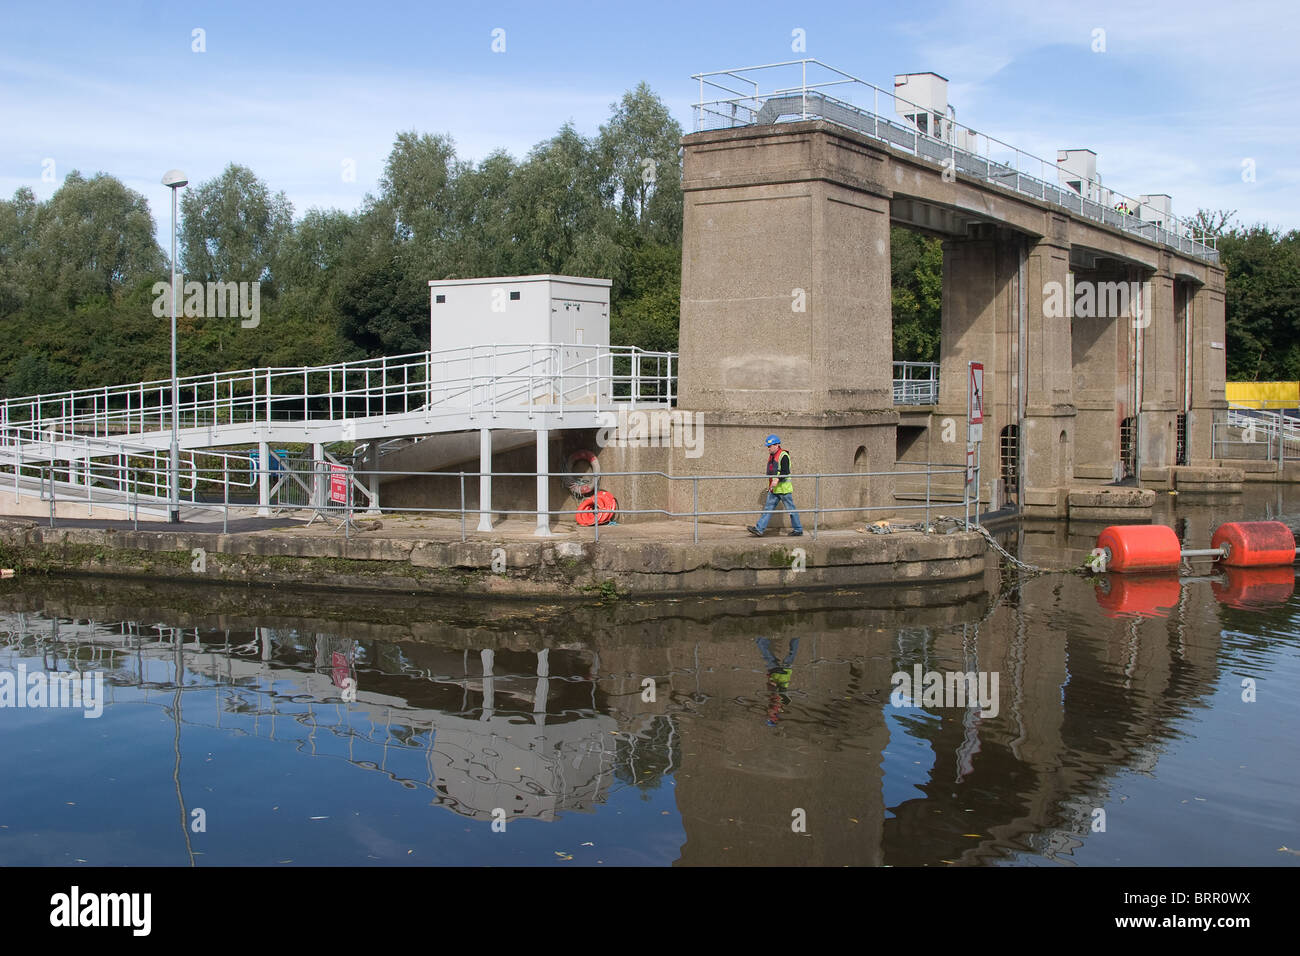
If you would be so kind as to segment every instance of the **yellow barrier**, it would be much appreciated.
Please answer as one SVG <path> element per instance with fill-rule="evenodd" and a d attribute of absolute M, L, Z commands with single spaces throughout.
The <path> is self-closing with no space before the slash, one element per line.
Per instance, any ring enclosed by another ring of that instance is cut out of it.
<path fill-rule="evenodd" d="M 1272 382 L 1226 382 L 1225 387 L 1225 398 L 1231 403 L 1257 409 L 1300 407 L 1300 381 L 1274 381 Z"/>

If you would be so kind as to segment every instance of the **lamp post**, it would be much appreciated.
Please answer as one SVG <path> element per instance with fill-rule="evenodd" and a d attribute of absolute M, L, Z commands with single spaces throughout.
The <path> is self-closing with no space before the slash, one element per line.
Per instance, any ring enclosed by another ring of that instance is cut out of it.
<path fill-rule="evenodd" d="M 177 364 L 176 304 L 177 296 L 176 282 L 177 232 L 177 191 L 188 184 L 187 176 L 179 169 L 172 169 L 163 175 L 162 184 L 170 188 L 172 197 L 172 233 L 170 294 L 171 338 L 171 436 L 169 466 L 169 523 L 180 523 L 179 489 L 178 395 Z"/>

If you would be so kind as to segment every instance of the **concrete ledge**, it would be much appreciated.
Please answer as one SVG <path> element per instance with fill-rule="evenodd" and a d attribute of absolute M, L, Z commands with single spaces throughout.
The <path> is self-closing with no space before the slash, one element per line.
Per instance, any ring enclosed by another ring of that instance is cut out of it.
<path fill-rule="evenodd" d="M 1243 470 L 1238 467 L 1214 467 L 1176 466 L 1172 469 L 1175 486 L 1180 494 L 1213 493 L 1241 493 L 1244 476 Z"/>
<path fill-rule="evenodd" d="M 23 571 L 90 574 L 141 578 L 423 593 L 577 597 L 587 594 L 682 594 L 742 590 L 794 590 L 904 582 L 961 580 L 984 573 L 985 541 L 973 532 L 928 535 L 913 531 L 882 535 L 832 531 L 817 538 L 753 540 L 737 529 L 736 539 L 696 543 L 648 538 L 600 541 L 438 540 L 422 536 L 394 537 L 377 533 L 351 537 L 278 531 L 235 535 L 77 528 L 46 530 L 29 521 L 0 522 L 0 561 Z"/>
<path fill-rule="evenodd" d="M 1069 516 L 1071 520 L 1108 521 L 1149 521 L 1156 496 L 1154 491 L 1148 489 L 1120 488 L 1094 488 L 1072 489 L 1068 497 Z"/>

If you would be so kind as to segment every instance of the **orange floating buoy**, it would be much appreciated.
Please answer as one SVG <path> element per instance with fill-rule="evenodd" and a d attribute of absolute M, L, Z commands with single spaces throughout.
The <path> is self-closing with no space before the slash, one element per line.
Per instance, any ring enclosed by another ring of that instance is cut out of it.
<path fill-rule="evenodd" d="M 1113 575 L 1106 578 L 1096 592 L 1097 603 L 1106 615 L 1113 618 L 1165 618 L 1178 605 L 1181 585 L 1177 574 L 1148 574 L 1136 576 Z"/>
<path fill-rule="evenodd" d="M 1227 567 L 1273 567 L 1293 564 L 1296 556 L 1296 543 L 1294 534 L 1287 525 L 1276 521 L 1257 521 L 1253 522 L 1231 522 L 1223 524 L 1215 531 L 1211 543 L 1211 549 L 1224 549 L 1224 554 L 1220 561 Z"/>
<path fill-rule="evenodd" d="M 1097 538 L 1097 549 L 1110 551 L 1106 569 L 1118 572 L 1135 572 L 1174 569 L 1179 567 L 1182 555 L 1180 543 L 1173 529 L 1164 525 L 1123 525 L 1106 527 Z"/>
<path fill-rule="evenodd" d="M 613 495 L 606 491 L 602 490 L 596 496 L 587 498 L 579 505 L 575 518 L 576 523 L 582 526 L 591 526 L 596 523 L 603 525 L 609 523 L 612 519 L 617 507 L 617 502 Z"/>
<path fill-rule="evenodd" d="M 1235 608 L 1253 609 L 1276 606 L 1287 602 L 1294 591 L 1295 579 L 1295 568 L 1286 566 L 1268 567 L 1227 567 L 1223 570 L 1227 581 L 1222 584 L 1216 581 L 1210 583 L 1215 599 L 1226 605 Z"/>

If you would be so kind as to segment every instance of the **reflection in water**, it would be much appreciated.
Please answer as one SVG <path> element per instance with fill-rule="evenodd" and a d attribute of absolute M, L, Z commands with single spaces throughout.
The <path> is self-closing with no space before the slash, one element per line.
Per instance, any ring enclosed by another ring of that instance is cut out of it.
<path fill-rule="evenodd" d="M 1300 614 L 1292 573 L 1229 575 L 1014 579 L 995 569 L 968 586 L 531 608 L 520 605 L 451 605 L 414 598 L 317 595 L 295 606 L 240 588 L 159 587 L 90 580 L 19 582 L 0 591 L 0 670 L 103 672 L 107 702 L 100 720 L 51 711 L 0 710 L 0 768 L 9 786 L 0 855 L 8 863 L 377 863 L 962 865 L 999 863 L 1296 864 L 1276 847 L 1295 843 L 1293 743 L 1300 707 L 1286 688 L 1300 676 Z M 997 701 L 890 701 L 897 672 L 988 677 Z M 1096 528 L 1051 526 L 1012 531 L 1027 559 L 1053 564 L 1091 550 Z M 1205 542 L 1214 514 L 1179 504 L 1184 541 Z"/>
<path fill-rule="evenodd" d="M 790 639 L 788 652 L 785 658 L 779 661 L 771 650 L 770 640 L 765 637 L 758 637 L 756 643 L 760 653 L 767 666 L 767 683 L 768 705 L 766 721 L 768 726 L 777 726 L 783 707 L 791 702 L 788 694 L 792 671 L 792 665 L 798 650 L 799 638 Z"/>

